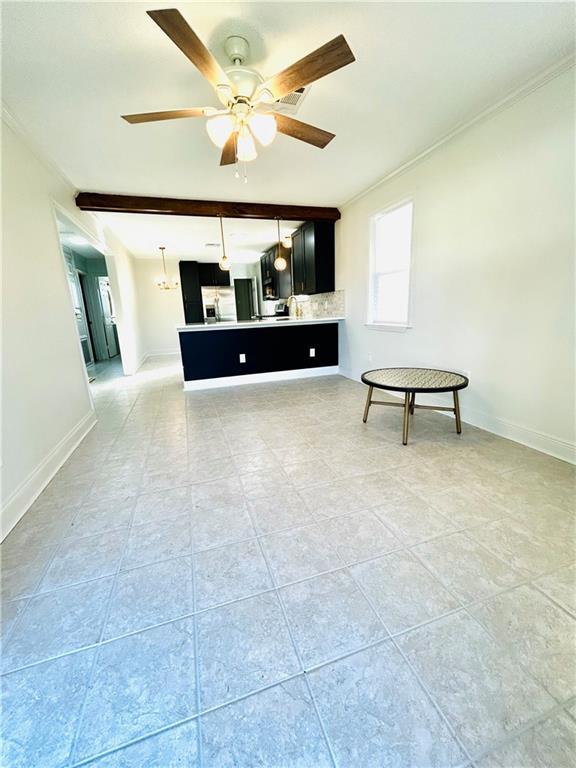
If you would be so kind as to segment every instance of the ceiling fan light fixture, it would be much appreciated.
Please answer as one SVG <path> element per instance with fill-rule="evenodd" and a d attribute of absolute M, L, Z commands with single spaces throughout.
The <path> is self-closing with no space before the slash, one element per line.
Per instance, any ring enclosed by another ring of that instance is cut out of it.
<path fill-rule="evenodd" d="M 237 147 L 237 160 L 243 162 L 248 162 L 256 159 L 257 153 L 254 139 L 246 125 L 243 125 L 238 134 Z"/>
<path fill-rule="evenodd" d="M 277 125 L 275 117 L 269 114 L 265 114 L 253 113 L 248 120 L 248 124 L 253 135 L 254 135 L 261 145 L 266 146 L 270 145 L 273 141 L 277 132 Z"/>
<path fill-rule="evenodd" d="M 220 148 L 223 148 L 235 127 L 235 119 L 233 115 L 229 114 L 220 115 L 210 118 L 206 123 L 207 132 L 210 138 L 215 145 Z"/>

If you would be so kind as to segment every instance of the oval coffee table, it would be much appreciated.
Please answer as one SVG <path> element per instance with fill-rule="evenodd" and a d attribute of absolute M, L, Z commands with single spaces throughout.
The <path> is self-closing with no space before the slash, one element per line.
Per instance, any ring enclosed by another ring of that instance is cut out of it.
<path fill-rule="evenodd" d="M 457 434 L 461 434 L 461 424 L 458 391 L 467 387 L 469 382 L 468 378 L 460 374 L 453 372 L 428 368 L 396 368 L 384 368 L 371 370 L 362 374 L 361 379 L 369 388 L 362 422 L 366 423 L 371 404 L 404 407 L 403 434 L 403 444 L 407 446 L 410 414 L 414 414 L 415 408 L 422 409 L 453 412 L 455 416 Z M 425 405 L 415 405 L 416 393 L 441 393 L 453 392 L 454 407 L 441 407 Z M 404 403 L 372 400 L 373 388 L 404 393 Z"/>

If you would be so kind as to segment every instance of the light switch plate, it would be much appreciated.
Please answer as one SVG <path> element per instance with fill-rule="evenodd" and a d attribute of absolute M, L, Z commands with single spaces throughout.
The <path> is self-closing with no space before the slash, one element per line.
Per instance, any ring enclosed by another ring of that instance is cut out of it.
<path fill-rule="evenodd" d="M 239 358 L 240 363 L 245 363 L 246 361 L 246 356 L 244 353 L 240 353 Z"/>
<path fill-rule="evenodd" d="M 315 348 L 310 348 L 310 356 L 311 358 L 315 357 Z"/>

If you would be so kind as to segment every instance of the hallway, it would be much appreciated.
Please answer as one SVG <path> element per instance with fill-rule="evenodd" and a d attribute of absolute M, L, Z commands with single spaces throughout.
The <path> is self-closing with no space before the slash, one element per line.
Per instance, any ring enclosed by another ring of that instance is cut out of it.
<path fill-rule="evenodd" d="M 340 376 L 184 394 L 177 359 L 150 360 L 135 377 L 122 377 L 115 362 L 91 385 L 99 422 L 2 545 L 5 764 L 20 768 L 92 765 L 99 768 L 286 767 L 477 766 L 570 766 L 574 758 L 575 681 L 570 656 L 575 627 L 573 495 L 574 467 L 467 425 L 458 439 L 448 418 L 425 411 L 415 417 L 411 446 L 399 445 L 400 416 L 390 408 L 361 424 L 365 387 Z"/>

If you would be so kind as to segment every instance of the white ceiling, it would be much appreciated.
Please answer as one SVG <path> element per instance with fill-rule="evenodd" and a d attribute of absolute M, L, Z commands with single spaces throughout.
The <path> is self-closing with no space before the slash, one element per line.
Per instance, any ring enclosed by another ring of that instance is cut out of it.
<path fill-rule="evenodd" d="M 166 246 L 166 258 L 189 259 L 215 262 L 222 256 L 220 226 L 218 218 L 122 214 L 97 214 L 99 219 L 114 232 L 136 258 L 159 258 L 159 246 Z M 252 263 L 259 260 L 263 252 L 277 242 L 277 222 L 272 220 L 223 219 L 226 252 L 234 263 Z M 281 237 L 289 235 L 298 227 L 301 222 L 281 222 Z M 207 243 L 216 244 L 210 247 Z"/>
<path fill-rule="evenodd" d="M 80 190 L 198 198 L 332 205 L 340 205 L 453 129 L 574 50 L 574 6 L 570 3 L 312 3 L 176 3 L 190 24 L 224 65 L 222 44 L 230 33 L 245 35 L 253 47 L 251 64 L 270 75 L 340 33 L 344 33 L 358 61 L 312 85 L 297 117 L 336 133 L 336 139 L 323 151 L 281 135 L 249 168 L 248 185 L 233 178 L 233 168 L 219 168 L 219 152 L 206 137 L 202 118 L 131 126 L 120 119 L 120 114 L 217 103 L 209 85 L 144 12 L 148 9 L 166 7 L 171 3 L 8 2 L 3 4 L 3 96 L 9 111 Z"/>

